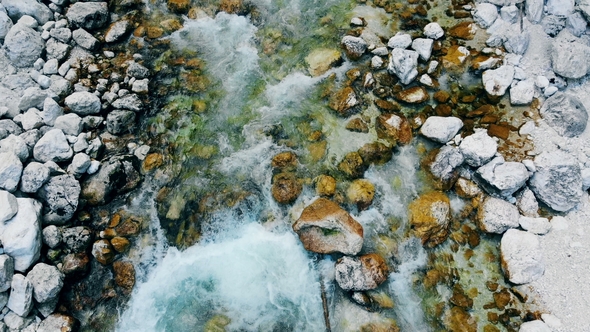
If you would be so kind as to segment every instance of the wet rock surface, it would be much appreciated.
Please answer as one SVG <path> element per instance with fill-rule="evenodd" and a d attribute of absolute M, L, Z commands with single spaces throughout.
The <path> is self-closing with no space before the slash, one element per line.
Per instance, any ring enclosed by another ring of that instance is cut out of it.
<path fill-rule="evenodd" d="M 417 236 L 421 238 L 423 245 L 429 247 L 433 247 L 440 244 L 445 241 L 449 233 L 448 227 L 451 219 L 450 208 L 450 202 L 448 197 L 444 193 L 435 191 L 421 196 L 410 204 L 409 209 L 409 215 L 410 223 Z"/>
<path fill-rule="evenodd" d="M 341 288 L 347 291 L 362 291 L 376 288 L 387 279 L 388 272 L 389 270 L 385 261 L 380 255 L 374 253 L 356 257 L 350 257 L 346 256 L 341 258 L 336 262 L 335 271 L 335 278 Z"/>

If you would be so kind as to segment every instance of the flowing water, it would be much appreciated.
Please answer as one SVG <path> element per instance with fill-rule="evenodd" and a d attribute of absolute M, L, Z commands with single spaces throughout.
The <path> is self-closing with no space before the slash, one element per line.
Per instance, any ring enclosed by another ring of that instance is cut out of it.
<path fill-rule="evenodd" d="M 135 252 L 139 280 L 117 326 L 118 331 L 325 331 L 320 281 L 325 285 L 332 331 L 364 331 L 369 326 L 389 326 L 394 320 L 402 331 L 440 331 L 441 327 L 440 313 L 432 310 L 434 306 L 448 300 L 453 290 L 444 286 L 426 291 L 420 281 L 432 266 L 433 255 L 453 252 L 448 243 L 433 251 L 424 249 L 419 240 L 410 235 L 407 214 L 408 204 L 422 193 L 432 189 L 419 164 L 431 144 L 418 138 L 410 145 L 396 149 L 392 160 L 383 165 L 372 165 L 363 175 L 376 187 L 375 201 L 364 212 L 349 204 L 348 210 L 364 227 L 365 243 L 363 252 L 378 252 L 396 262 L 387 282 L 374 291 L 374 297 L 382 299 L 381 309 L 369 310 L 351 302 L 347 294 L 340 290 L 333 279 L 334 256 L 321 257 L 305 251 L 291 227 L 303 208 L 317 197 L 313 185 L 313 178 L 323 173 L 334 173 L 338 162 L 345 154 L 377 139 L 375 131 L 356 133 L 344 129 L 347 121 L 334 115 L 326 106 L 325 88 L 343 83 L 354 64 L 346 61 L 317 78 L 308 75 L 304 58 L 317 47 L 339 48 L 339 41 L 353 16 L 368 17 L 372 30 L 386 36 L 394 33 L 392 21 L 384 10 L 344 0 L 311 1 L 282 1 L 258 0 L 252 2 L 257 11 L 245 17 L 221 12 L 184 20 L 184 27 L 170 36 L 171 47 L 180 52 L 195 54 L 203 61 L 202 72 L 208 83 L 207 88 L 191 96 L 172 91 L 166 98 L 166 105 L 150 124 L 181 152 L 173 162 L 177 180 L 159 214 L 154 204 L 155 191 L 146 183 L 141 196 L 130 203 L 130 209 L 150 211 L 150 231 Z M 303 192 L 292 205 L 280 205 L 271 197 L 272 157 L 282 151 L 294 151 L 300 158 L 299 174 L 304 180 Z M 483 257 L 475 268 L 461 260 L 462 248 L 453 264 L 465 275 L 463 288 L 483 287 L 487 276 L 472 281 L 469 269 L 487 271 Z M 212 209 L 198 214 L 198 226 L 189 226 L 185 212 L 192 204 L 202 206 L 203 199 L 213 197 Z M 325 142 L 323 158 L 308 157 L 317 143 L 308 137 L 318 131 Z M 497 238 L 482 240 L 497 255 Z M 453 202 L 456 212 L 466 203 L 456 197 Z M 380 113 L 372 105 L 364 113 L 367 117 Z M 161 10 L 162 3 L 150 4 L 151 11 Z M 198 230 L 193 238 L 187 235 L 189 227 Z M 194 112 L 194 103 L 202 103 L 204 109 Z M 490 270 L 499 275 L 499 265 L 495 262 Z M 480 322 L 485 322 L 484 313 L 474 314 Z M 170 79 L 162 78 L 162 84 L 172 84 Z M 170 227 L 161 230 L 159 222 Z M 179 251 L 176 245 L 189 247 Z"/>

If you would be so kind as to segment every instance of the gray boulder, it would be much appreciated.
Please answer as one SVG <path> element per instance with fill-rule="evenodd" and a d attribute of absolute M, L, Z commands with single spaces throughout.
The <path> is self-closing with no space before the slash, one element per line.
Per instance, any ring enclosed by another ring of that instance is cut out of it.
<path fill-rule="evenodd" d="M 44 243 L 48 246 L 53 249 L 60 245 L 62 242 L 62 233 L 60 229 L 56 226 L 54 225 L 50 225 L 44 228 L 43 227 L 42 235 L 43 243 Z"/>
<path fill-rule="evenodd" d="M 14 22 L 18 21 L 22 16 L 27 15 L 31 16 L 37 20 L 38 24 L 42 25 L 53 19 L 53 14 L 51 10 L 44 4 L 36 0 L 3 0 L 2 3 L 8 14 Z"/>
<path fill-rule="evenodd" d="M 102 205 L 111 201 L 116 195 L 125 193 L 137 187 L 141 181 L 141 177 L 138 171 L 139 167 L 139 162 L 135 156 L 126 155 L 122 156 L 113 157 L 101 163 L 99 171 L 88 177 L 82 184 L 82 197 L 87 200 L 88 204 L 93 205 Z"/>
<path fill-rule="evenodd" d="M 50 174 L 50 170 L 46 165 L 36 162 L 30 162 L 24 169 L 22 174 L 21 181 L 20 190 L 25 193 L 35 193 L 46 183 L 49 178 Z"/>
<path fill-rule="evenodd" d="M 40 114 L 42 118 L 44 123 L 49 126 L 53 126 L 57 117 L 63 115 L 63 109 L 56 101 L 51 98 L 45 98 L 43 105 L 43 110 Z"/>
<path fill-rule="evenodd" d="M 148 68 L 134 61 L 130 61 L 128 67 L 126 71 L 126 75 L 138 79 L 143 79 L 148 77 L 150 73 Z"/>
<path fill-rule="evenodd" d="M 7 191 L 3 190 L 0 190 L 0 223 L 3 223 L 11 219 L 18 211 L 18 204 L 15 196 Z"/>
<path fill-rule="evenodd" d="M 33 150 L 33 154 L 35 159 L 42 162 L 52 161 L 56 162 L 60 162 L 68 160 L 73 157 L 73 152 L 62 130 L 58 129 L 53 129 L 49 131 L 38 141 Z"/>
<path fill-rule="evenodd" d="M 26 317 L 29 313 L 32 308 L 33 304 L 33 288 L 31 283 L 26 277 L 21 274 L 15 274 L 13 277 L 11 287 L 11 291 L 7 306 L 13 312 L 22 317 Z"/>
<path fill-rule="evenodd" d="M 497 157 L 477 170 L 474 175 L 474 179 L 488 194 L 497 195 L 504 197 L 509 197 L 525 185 L 526 182 L 529 178 L 529 174 L 527 168 L 522 163 L 516 162 L 505 162 L 503 157 Z"/>
<path fill-rule="evenodd" d="M 5 38 L 4 47 L 9 58 L 13 65 L 17 67 L 32 67 L 34 63 L 41 55 L 45 47 L 45 43 L 38 32 L 23 24 L 16 24 L 9 31 Z"/>
<path fill-rule="evenodd" d="M 62 234 L 62 240 L 65 244 L 66 248 L 73 253 L 80 253 L 85 251 L 91 244 L 93 240 L 93 236 L 92 230 L 87 227 L 77 226 L 63 229 Z"/>
<path fill-rule="evenodd" d="M 527 0 L 525 3 L 525 10 L 526 16 L 529 21 L 533 23 L 538 23 L 541 21 L 543 13 L 544 1 L 545 0 Z"/>
<path fill-rule="evenodd" d="M 76 92 L 67 97 L 64 101 L 66 106 L 70 108 L 72 112 L 76 113 L 82 116 L 99 113 L 101 109 L 101 103 L 99 98 L 95 95 L 85 91 L 80 92 Z"/>
<path fill-rule="evenodd" d="M 1 140 L 0 141 L 0 152 L 12 152 L 18 156 L 21 162 L 25 162 L 29 156 L 29 150 L 27 145 L 25 141 L 22 137 L 13 135 L 15 134 L 10 134 L 9 136 Z"/>
<path fill-rule="evenodd" d="M 130 110 L 135 112 L 139 112 L 143 109 L 143 104 L 139 97 L 135 94 L 130 94 L 125 96 L 114 101 L 112 105 L 114 108 L 126 110 Z"/>
<path fill-rule="evenodd" d="M 57 267 L 43 263 L 37 263 L 27 275 L 27 278 L 31 283 L 33 287 L 33 295 L 35 300 L 40 303 L 44 303 L 52 301 L 56 299 L 63 285 L 63 281 L 64 277 L 63 273 L 58 270 Z"/>
<path fill-rule="evenodd" d="M 100 43 L 98 39 L 97 39 L 91 34 L 85 30 L 81 28 L 74 31 L 73 30 L 73 35 L 72 35 L 75 42 L 81 47 L 88 50 L 94 50 L 98 47 Z"/>
<path fill-rule="evenodd" d="M 47 97 L 49 97 L 46 90 L 43 90 L 37 87 L 31 87 L 26 89 L 21 97 L 18 105 L 20 110 L 25 111 L 31 108 L 35 108 L 40 109 L 43 107 L 44 102 Z"/>
<path fill-rule="evenodd" d="M 570 15 L 574 11 L 574 7 L 575 1 L 573 0 L 547 0 L 546 5 L 546 10 L 549 15 L 561 16 L 564 17 Z"/>
<path fill-rule="evenodd" d="M 384 259 L 379 254 L 368 254 L 358 257 L 354 257 L 344 256 L 337 261 L 335 267 L 335 278 L 340 287 L 346 291 L 362 291 L 374 289 L 386 280 L 388 275 L 388 268 Z"/>
<path fill-rule="evenodd" d="M 440 143 L 445 144 L 451 140 L 458 132 L 463 126 L 463 123 L 461 119 L 454 117 L 448 117 L 430 116 L 424 123 L 420 129 L 420 133 L 424 136 L 432 140 Z"/>
<path fill-rule="evenodd" d="M 581 42 L 567 30 L 562 30 L 559 34 L 553 41 L 551 51 L 551 58 L 553 69 L 555 73 L 567 78 L 572 78 L 576 79 L 584 76 L 588 73 L 589 67 L 588 62 L 590 51 L 590 47 Z"/>
<path fill-rule="evenodd" d="M 498 9 L 495 5 L 488 3 L 480 3 L 475 6 L 475 10 L 471 12 L 474 20 L 481 28 L 486 29 L 492 25 L 498 17 Z"/>
<path fill-rule="evenodd" d="M 417 67 L 419 54 L 414 51 L 397 48 L 392 50 L 388 67 L 388 71 L 392 74 L 396 75 L 399 79 L 401 83 L 406 85 L 411 83 L 418 75 Z"/>
<path fill-rule="evenodd" d="M 0 152 L 0 189 L 6 190 L 10 192 L 14 192 L 18 185 L 22 173 L 23 167 L 22 163 L 17 155 L 10 151 L 8 152 Z"/>
<path fill-rule="evenodd" d="M 444 145 L 439 151 L 432 162 L 429 166 L 430 171 L 435 178 L 442 181 L 444 183 L 451 185 L 458 176 L 457 169 L 464 161 L 463 153 L 456 147 Z"/>
<path fill-rule="evenodd" d="M 516 198 L 516 205 L 523 216 L 532 217 L 538 217 L 539 215 L 538 211 L 539 207 L 538 203 L 534 194 L 528 187 L 526 187 L 517 193 Z"/>
<path fill-rule="evenodd" d="M 70 94 L 72 89 L 72 85 L 71 85 L 70 81 L 69 81 L 61 76 L 57 75 L 51 75 L 50 80 L 49 90 L 50 90 L 58 96 L 58 97 L 63 98 Z"/>
<path fill-rule="evenodd" d="M 14 262 L 13 258 L 3 253 L 0 257 L 0 292 L 4 292 L 10 289 L 14 272 Z M 4 303 L 1 307 L 2 307 L 6 304 Z"/>
<path fill-rule="evenodd" d="M 134 112 L 126 110 L 114 110 L 107 115 L 106 124 L 108 132 L 114 135 L 122 134 L 129 131 L 135 123 L 136 116 Z"/>
<path fill-rule="evenodd" d="M 571 15 L 568 16 L 566 22 L 566 27 L 574 36 L 579 37 L 586 31 L 587 26 L 587 22 L 585 18 L 583 16 L 581 12 L 576 12 Z"/>
<path fill-rule="evenodd" d="M 70 114 L 63 115 L 56 118 L 54 125 L 55 129 L 61 129 L 65 135 L 78 136 L 83 129 L 83 125 L 82 118 L 78 115 L 74 113 L 68 113 Z"/>
<path fill-rule="evenodd" d="M 41 205 L 38 201 L 28 198 L 17 198 L 18 206 L 18 212 L 14 217 L 6 222 L 0 224 L 0 239 L 4 247 L 4 252 L 14 259 L 14 266 L 15 270 L 22 272 L 26 271 L 40 256 L 41 244 L 41 232 L 40 223 Z"/>
<path fill-rule="evenodd" d="M 105 42 L 110 43 L 119 41 L 129 32 L 132 27 L 128 20 L 122 20 L 114 23 L 109 27 L 105 35 Z"/>
<path fill-rule="evenodd" d="M 36 108 L 29 108 L 26 112 L 22 114 L 20 118 L 21 122 L 21 125 L 25 131 L 28 131 L 42 127 L 44 125 L 43 120 L 40 114 L 40 111 Z"/>
<path fill-rule="evenodd" d="M 37 193 L 39 197 L 45 204 L 44 223 L 49 224 L 62 225 L 69 221 L 73 216 L 77 208 L 81 189 L 79 183 L 73 175 L 61 175 L 50 178 L 49 180 L 45 185 L 41 187 Z"/>
<path fill-rule="evenodd" d="M 26 317 L 22 317 L 18 315 L 13 311 L 9 311 L 4 318 L 4 322 L 9 331 L 20 331 L 24 328 L 30 325 L 34 325 L 35 317 L 34 315 L 30 315 Z"/>
<path fill-rule="evenodd" d="M 578 161 L 567 153 L 559 150 L 551 152 L 544 152 L 534 158 L 534 162 L 536 171 L 529 181 L 529 186 L 539 200 L 551 208 L 557 211 L 564 212 L 569 210 L 576 206 L 580 201 L 583 194 L 581 172 Z"/>
<path fill-rule="evenodd" d="M 60 61 L 64 60 L 68 55 L 71 49 L 71 45 L 60 42 L 54 38 L 50 38 L 46 44 L 46 59 L 56 59 Z"/>
<path fill-rule="evenodd" d="M 108 23 L 109 15 L 108 6 L 106 2 L 77 2 L 70 7 L 66 13 L 66 16 L 68 20 L 73 26 L 83 28 L 88 30 L 92 30 L 104 27 Z"/>
<path fill-rule="evenodd" d="M 517 208 L 504 200 L 488 196 L 484 200 L 478 207 L 477 220 L 479 228 L 488 233 L 502 234 L 507 230 L 511 228 L 517 228 L 519 225 L 519 220 L 520 216 Z"/>
<path fill-rule="evenodd" d="M 502 269 L 505 275 L 512 283 L 519 284 L 525 284 L 536 280 L 543 276 L 545 269 L 537 235 L 527 232 L 514 229 L 510 229 L 503 234 L 500 245 L 501 257 L 501 263 Z"/>
<path fill-rule="evenodd" d="M 72 33 L 70 29 L 66 28 L 55 28 L 50 30 L 50 36 L 63 43 L 68 43 L 72 37 Z M 44 70 L 45 74 L 53 74 L 57 73 L 57 65 L 55 69 L 55 70 L 48 73 Z"/>
<path fill-rule="evenodd" d="M 13 23 L 12 21 L 5 11 L 0 11 L 0 39 L 4 39 L 8 33 L 11 28 L 13 27 Z"/>
<path fill-rule="evenodd" d="M 358 59 L 364 54 L 366 50 L 368 45 L 363 39 L 359 37 L 349 36 L 344 36 L 341 41 L 341 46 L 345 51 L 348 57 L 354 60 Z"/>
<path fill-rule="evenodd" d="M 559 32 L 565 28 L 566 24 L 566 18 L 553 15 L 549 15 L 542 18 L 541 24 L 545 33 L 552 37 L 555 37 Z"/>
<path fill-rule="evenodd" d="M 462 140 L 459 147 L 465 159 L 466 163 L 473 167 L 477 167 L 481 166 L 490 160 L 496 153 L 498 144 L 493 138 L 488 135 L 486 129 L 476 130 L 475 133 Z"/>
<path fill-rule="evenodd" d="M 68 172 L 73 174 L 77 177 L 78 177 L 86 172 L 91 163 L 91 159 L 90 158 L 87 154 L 83 153 L 77 153 L 72 160 L 72 162 L 68 168 Z"/>
<path fill-rule="evenodd" d="M 588 114 L 583 104 L 575 97 L 561 92 L 557 92 L 545 101 L 540 111 L 542 117 L 559 135 L 567 137 L 574 137 L 583 133 L 586 128 L 588 120 Z"/>

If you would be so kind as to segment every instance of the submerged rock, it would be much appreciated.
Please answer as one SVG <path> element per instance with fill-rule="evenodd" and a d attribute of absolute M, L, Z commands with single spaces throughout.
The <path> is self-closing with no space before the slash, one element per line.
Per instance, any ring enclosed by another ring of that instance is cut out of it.
<path fill-rule="evenodd" d="M 305 248 L 310 251 L 327 254 L 338 252 L 348 255 L 355 255 L 362 249 L 363 241 L 363 230 L 362 226 L 337 204 L 329 200 L 323 198 L 319 198 L 304 209 L 300 217 L 293 225 L 293 229 L 298 235 Z"/>
<path fill-rule="evenodd" d="M 271 190 L 273 198 L 279 203 L 286 204 L 294 202 L 299 196 L 302 190 L 302 186 L 294 173 L 281 173 L 273 176 L 273 182 Z"/>
<path fill-rule="evenodd" d="M 363 39 L 359 37 L 350 36 L 346 36 L 342 38 L 341 45 L 343 49 L 344 49 L 348 57 L 353 60 L 358 60 L 364 54 L 366 50 L 368 45 Z"/>
<path fill-rule="evenodd" d="M 409 221 L 416 235 L 421 238 L 422 244 L 428 247 L 433 247 L 445 241 L 448 236 L 449 232 L 448 228 L 451 218 L 450 199 L 442 192 L 435 191 L 420 196 L 409 205 Z"/>
<path fill-rule="evenodd" d="M 360 104 L 360 101 L 357 96 L 354 90 L 350 87 L 346 87 L 341 90 L 337 92 L 330 98 L 329 107 L 335 111 L 342 116 L 348 116 L 355 112 L 354 108 Z"/>
<path fill-rule="evenodd" d="M 305 60 L 309 67 L 309 71 L 312 77 L 319 76 L 325 73 L 332 67 L 336 65 L 342 61 L 341 52 L 335 49 L 330 49 L 320 48 L 312 51 L 305 59 Z"/>
<path fill-rule="evenodd" d="M 542 117 L 559 135 L 567 137 L 574 137 L 583 133 L 586 128 L 588 120 L 588 114 L 586 109 L 582 103 L 575 97 L 561 92 L 557 92 L 545 101 L 540 111 Z"/>
<path fill-rule="evenodd" d="M 87 200 L 90 205 L 102 205 L 111 201 L 116 195 L 125 193 L 133 189 L 138 186 L 141 180 L 141 176 L 137 170 L 139 167 L 137 157 L 128 155 L 113 157 L 102 162 L 99 171 L 88 177 L 82 184 L 81 197 Z"/>
<path fill-rule="evenodd" d="M 532 282 L 543 276 L 545 269 L 539 244 L 538 237 L 531 233 L 514 229 L 509 229 L 502 237 L 500 246 L 501 256 L 501 263 L 502 269 L 507 278 L 513 283 L 518 284 L 523 284 Z"/>
<path fill-rule="evenodd" d="M 529 186 L 539 200 L 547 205 L 554 210 L 562 212 L 570 210 L 579 203 L 583 194 L 581 170 L 577 161 L 569 154 L 559 150 L 551 152 L 544 152 L 534 158 L 534 162 L 536 171 L 529 181 Z"/>
<path fill-rule="evenodd" d="M 445 189 L 449 188 L 454 183 L 458 176 L 457 168 L 463 164 L 464 158 L 459 148 L 445 145 L 438 151 L 428 166 L 428 168 L 435 179 L 442 182 L 442 187 Z"/>
<path fill-rule="evenodd" d="M 357 257 L 351 257 L 345 256 L 341 258 L 336 262 L 335 271 L 335 278 L 339 286 L 346 291 L 361 291 L 374 289 L 387 280 L 389 270 L 385 261 L 381 256 L 375 253 L 373 253 Z"/>
<path fill-rule="evenodd" d="M 406 145 L 410 143 L 413 137 L 411 125 L 405 116 L 401 114 L 383 114 L 378 117 L 375 125 L 378 137 L 386 140 L 392 143 L 393 145 L 398 144 Z"/>
<path fill-rule="evenodd" d="M 359 210 L 363 210 L 367 208 L 372 203 L 375 193 L 375 188 L 373 184 L 369 181 L 365 179 L 357 179 L 352 182 L 347 191 L 347 197 L 349 201 L 357 206 Z"/>
<path fill-rule="evenodd" d="M 492 233 L 501 234 L 511 228 L 515 228 L 519 227 L 519 220 L 520 216 L 518 210 L 515 206 L 504 200 L 492 197 L 486 197 L 483 202 L 479 206 L 477 216 L 477 222 L 480 229 L 488 233 Z"/>
<path fill-rule="evenodd" d="M 423 87 L 413 87 L 408 89 L 400 91 L 395 95 L 396 99 L 407 103 L 414 104 L 418 104 L 427 101 L 430 97 L 427 90 Z"/>

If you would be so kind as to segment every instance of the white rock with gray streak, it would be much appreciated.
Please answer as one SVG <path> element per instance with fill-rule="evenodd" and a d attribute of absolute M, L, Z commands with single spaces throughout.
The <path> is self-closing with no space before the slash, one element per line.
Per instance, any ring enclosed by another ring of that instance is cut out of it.
<path fill-rule="evenodd" d="M 498 17 L 498 9 L 495 5 L 488 3 L 480 3 L 476 5 L 474 12 L 472 12 L 472 16 L 474 20 L 481 28 L 486 29 L 492 25 Z"/>
<path fill-rule="evenodd" d="M 510 229 L 503 234 L 500 245 L 501 257 L 501 265 L 505 275 L 512 283 L 519 284 L 525 284 L 536 280 L 543 276 L 545 269 L 539 243 L 538 236 L 528 232 L 514 229 Z"/>
<path fill-rule="evenodd" d="M 418 75 L 417 67 L 419 54 L 415 51 L 398 48 L 392 50 L 388 67 L 388 71 L 392 74 L 396 75 L 400 79 L 401 83 L 406 85 L 411 83 Z"/>
<path fill-rule="evenodd" d="M 545 101 L 540 111 L 542 117 L 559 135 L 567 137 L 574 137 L 580 135 L 585 131 L 588 121 L 588 114 L 586 109 L 582 103 L 575 96 L 567 94 L 561 92 L 557 92 Z"/>
<path fill-rule="evenodd" d="M 14 262 L 13 258 L 3 253 L 0 257 L 0 292 L 4 292 L 10 289 L 14 272 Z"/>
<path fill-rule="evenodd" d="M 477 170 L 474 178 L 482 188 L 490 194 L 499 195 L 505 197 L 509 197 L 524 186 L 529 177 L 528 171 L 524 164 L 517 162 L 505 162 L 503 157 L 497 157 Z"/>
<path fill-rule="evenodd" d="M 11 310 L 18 315 L 22 317 L 26 317 L 29 313 L 32 308 L 33 302 L 33 288 L 31 283 L 26 277 L 21 274 L 14 274 L 11 286 L 11 291 L 7 306 Z"/>
<path fill-rule="evenodd" d="M 5 253 L 12 257 L 15 263 L 15 270 L 24 272 L 40 257 L 41 241 L 40 215 L 42 205 L 34 199 L 28 198 L 17 198 L 18 206 L 18 212 L 12 219 L 0 224 L 0 239 L 4 247 Z"/>
<path fill-rule="evenodd" d="M 69 96 L 65 100 L 65 105 L 67 106 L 75 113 L 82 116 L 99 113 L 101 109 L 101 103 L 99 98 L 95 95 L 89 92 L 84 91 L 80 92 L 75 92 Z"/>
<path fill-rule="evenodd" d="M 6 222 L 6 221 L 11 219 L 18 211 L 18 206 L 17 201 L 15 196 L 9 192 L 4 190 L 0 190 L 0 223 Z"/>
<path fill-rule="evenodd" d="M 590 47 L 581 42 L 566 29 L 563 29 L 553 41 L 551 51 L 551 60 L 553 69 L 555 73 L 567 78 L 573 78 L 575 79 L 583 77 L 587 74 L 590 68 L 589 63 Z"/>

